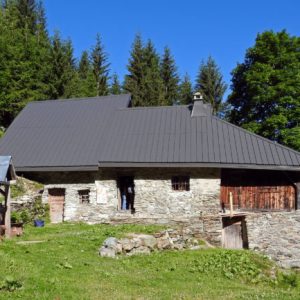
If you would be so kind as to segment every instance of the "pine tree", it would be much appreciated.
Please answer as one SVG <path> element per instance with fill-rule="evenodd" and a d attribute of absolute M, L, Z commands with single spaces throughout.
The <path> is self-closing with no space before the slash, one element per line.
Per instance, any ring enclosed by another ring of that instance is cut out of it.
<path fill-rule="evenodd" d="M 110 88 L 110 94 L 112 94 L 117 95 L 122 93 L 122 90 L 119 80 L 118 76 L 115 72 L 112 77 L 112 82 Z"/>
<path fill-rule="evenodd" d="M 109 64 L 107 61 L 107 56 L 105 52 L 104 51 L 104 47 L 101 41 L 100 35 L 98 34 L 97 34 L 95 46 L 92 49 L 91 56 L 91 60 L 92 68 L 96 84 L 96 89 L 97 93 L 96 96 L 98 96 L 107 95 L 109 91 L 108 83 L 109 77 Z"/>
<path fill-rule="evenodd" d="M 129 74 L 125 75 L 124 90 L 132 94 L 132 102 L 133 106 L 141 106 L 145 105 L 144 101 L 144 89 L 145 71 L 146 65 L 144 57 L 144 48 L 142 38 L 138 33 L 135 37 L 132 47 L 129 60 L 127 67 Z"/>
<path fill-rule="evenodd" d="M 70 40 L 66 41 L 62 41 L 59 33 L 57 31 L 52 39 L 51 48 L 51 58 L 52 66 L 50 82 L 52 87 L 51 98 L 55 99 L 62 98 L 67 98 L 72 96 L 72 81 L 75 76 L 75 62 L 73 56 L 73 49 L 72 44 Z"/>
<path fill-rule="evenodd" d="M 178 98 L 178 91 L 179 77 L 177 73 L 177 67 L 176 67 L 174 58 L 172 57 L 170 49 L 167 47 L 165 47 L 163 57 L 162 57 L 160 69 L 161 77 L 163 81 L 164 91 L 164 96 L 168 105 L 172 105 Z"/>
<path fill-rule="evenodd" d="M 213 58 L 210 55 L 206 62 L 202 62 L 200 66 L 196 81 L 195 90 L 200 92 L 202 94 L 204 102 L 210 103 L 212 106 L 215 113 L 220 109 L 224 93 L 225 93 L 227 86 L 223 81 L 223 77 L 218 67 Z"/>
<path fill-rule="evenodd" d="M 32 33 L 35 33 L 37 28 L 37 15 L 36 4 L 35 0 L 18 0 L 14 2 L 19 13 L 18 14 L 18 27 L 23 29 L 28 30 Z"/>
<path fill-rule="evenodd" d="M 78 71 L 78 75 L 79 79 L 78 84 L 79 90 L 77 95 L 75 96 L 82 97 L 87 97 L 96 96 L 97 93 L 95 80 L 90 61 L 89 60 L 89 55 L 87 51 L 83 51 L 79 64 Z"/>
<path fill-rule="evenodd" d="M 75 59 L 73 53 L 74 52 L 72 43 L 70 39 L 68 39 L 63 45 L 64 54 L 65 68 L 63 76 L 64 76 L 65 86 L 64 95 L 63 93 L 62 98 L 68 98 L 75 97 L 78 93 L 79 86 L 78 85 L 78 76 L 76 68 Z"/>
<path fill-rule="evenodd" d="M 48 80 L 50 72 L 49 45 L 48 32 L 43 28 L 39 27 L 41 21 L 38 16 L 42 6 L 36 6 L 34 1 L 8 1 L 1 7 L 0 28 L 0 79 L 0 125 L 7 127 L 19 111 L 30 101 L 44 99 L 48 97 L 49 87 Z"/>
<path fill-rule="evenodd" d="M 192 103 L 193 99 L 193 91 L 192 84 L 190 78 L 188 74 L 185 74 L 185 75 L 179 86 L 179 97 L 178 97 L 180 104 L 187 105 Z"/>
<path fill-rule="evenodd" d="M 144 105 L 149 106 L 167 105 L 164 95 L 163 86 L 163 82 L 160 75 L 160 59 L 157 53 L 151 40 L 149 40 L 144 48 L 145 70 L 144 84 L 141 85 L 144 87 L 143 95 Z"/>
<path fill-rule="evenodd" d="M 83 51 L 79 62 L 79 67 L 78 71 L 80 79 L 86 79 L 91 68 L 90 69 L 89 55 L 87 51 Z"/>

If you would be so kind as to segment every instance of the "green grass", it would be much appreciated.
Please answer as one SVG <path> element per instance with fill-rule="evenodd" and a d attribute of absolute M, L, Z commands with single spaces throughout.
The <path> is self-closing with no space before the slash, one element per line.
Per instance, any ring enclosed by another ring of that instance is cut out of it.
<path fill-rule="evenodd" d="M 249 251 L 232 251 L 220 249 L 189 251 L 173 251 L 157 252 L 147 256 L 122 257 L 118 259 L 102 258 L 98 256 L 98 249 L 106 237 L 111 236 L 121 237 L 128 232 L 138 232 L 151 233 L 160 230 L 155 226 L 121 225 L 117 226 L 105 225 L 66 224 L 60 225 L 48 225 L 44 228 L 26 227 L 23 237 L 5 241 L 0 244 L 0 299 L 177 299 L 299 299 L 300 290 L 298 286 L 299 276 L 295 273 L 288 274 L 280 273 L 275 279 L 274 274 L 274 265 L 268 260 Z M 19 244 L 20 241 L 44 241 L 36 244 Z"/>

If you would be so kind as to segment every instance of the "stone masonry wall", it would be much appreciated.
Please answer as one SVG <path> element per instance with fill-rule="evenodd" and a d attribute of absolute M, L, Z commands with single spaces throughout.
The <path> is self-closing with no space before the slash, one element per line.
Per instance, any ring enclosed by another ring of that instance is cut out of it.
<path fill-rule="evenodd" d="M 43 195 L 43 201 L 48 202 L 48 190 L 52 188 L 65 188 L 65 196 L 64 221 L 82 221 L 92 223 L 114 222 L 125 223 L 155 223 L 166 224 L 175 223 L 189 225 L 196 222 L 211 238 L 212 242 L 218 243 L 221 231 L 221 223 L 218 213 L 220 209 L 219 199 L 220 187 L 220 177 L 219 170 L 213 169 L 160 169 L 145 169 L 109 170 L 104 172 L 84 173 L 75 172 L 63 173 L 54 173 L 44 179 L 45 187 Z M 135 196 L 134 201 L 135 213 L 119 210 L 119 193 L 117 185 L 117 178 L 120 176 L 128 176 L 134 176 L 134 184 Z M 190 175 L 190 191 L 176 191 L 172 190 L 171 181 L 171 176 Z M 81 204 L 79 200 L 78 190 L 90 189 L 90 204 Z M 205 227 L 204 224 L 211 224 Z"/>
<path fill-rule="evenodd" d="M 262 252 L 278 262 L 282 267 L 295 267 L 300 268 L 300 211 L 295 211 L 291 212 L 283 212 L 261 213 L 256 213 L 250 214 L 246 217 L 249 248 L 255 250 Z"/>

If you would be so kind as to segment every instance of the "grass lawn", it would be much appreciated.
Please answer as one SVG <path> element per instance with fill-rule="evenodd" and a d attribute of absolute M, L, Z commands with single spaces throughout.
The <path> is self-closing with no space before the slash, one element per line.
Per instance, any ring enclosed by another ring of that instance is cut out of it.
<path fill-rule="evenodd" d="M 104 239 L 109 236 L 119 237 L 128 232 L 144 232 L 149 233 L 159 230 L 153 226 L 144 226 L 122 225 L 118 226 L 104 225 L 66 224 L 59 225 L 48 225 L 43 228 L 26 227 L 24 236 L 0 243 L 0 299 L 132 299 L 300 299 L 299 275 L 294 273 L 290 275 L 279 274 L 277 278 L 269 276 L 274 270 L 274 266 L 268 260 L 249 251 L 232 251 L 220 249 L 185 251 L 177 252 L 173 251 L 157 252 L 147 256 L 120 257 L 119 259 L 101 258 L 98 254 L 98 250 Z M 24 241 L 43 241 L 39 243 L 19 243 Z"/>

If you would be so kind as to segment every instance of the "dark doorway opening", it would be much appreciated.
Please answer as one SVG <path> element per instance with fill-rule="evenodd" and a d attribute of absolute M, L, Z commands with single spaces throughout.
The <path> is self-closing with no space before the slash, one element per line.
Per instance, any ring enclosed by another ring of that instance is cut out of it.
<path fill-rule="evenodd" d="M 135 212 L 134 203 L 135 194 L 134 187 L 134 177 L 132 176 L 123 176 L 118 178 L 118 185 L 120 193 L 119 209 L 125 211 L 130 211 L 133 213 Z"/>

